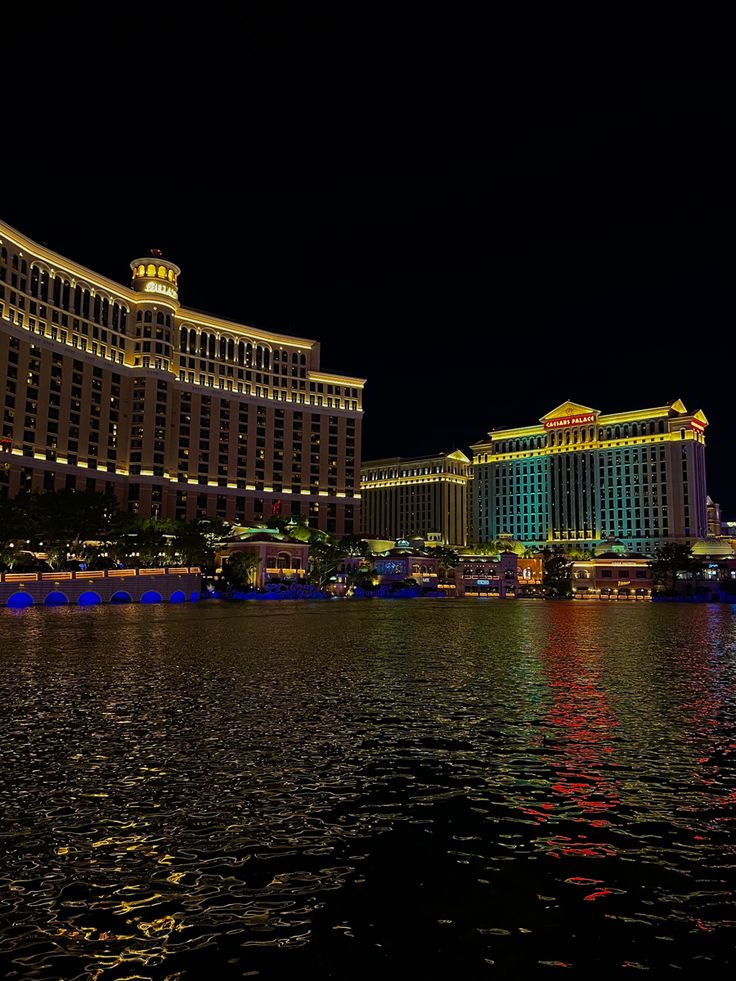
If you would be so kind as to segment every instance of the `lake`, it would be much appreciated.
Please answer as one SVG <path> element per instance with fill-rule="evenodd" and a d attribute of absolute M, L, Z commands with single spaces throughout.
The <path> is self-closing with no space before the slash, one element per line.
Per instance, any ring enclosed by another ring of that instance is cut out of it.
<path fill-rule="evenodd" d="M 727 606 L 507 601 L 366 601 L 317 603 L 261 603 L 0 610 L 0 927 L 0 968 L 8 978 L 343 978 L 454 973 L 457 978 L 574 975 L 632 970 L 727 974 L 736 958 L 736 612 Z"/>

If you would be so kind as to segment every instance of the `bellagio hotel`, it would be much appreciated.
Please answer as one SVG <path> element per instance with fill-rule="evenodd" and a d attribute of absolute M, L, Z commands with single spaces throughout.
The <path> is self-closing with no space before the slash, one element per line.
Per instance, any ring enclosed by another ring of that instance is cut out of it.
<path fill-rule="evenodd" d="M 0 460 L 0 491 L 15 496 L 20 490 L 89 489 L 113 492 L 123 510 L 147 516 L 191 519 L 217 516 L 238 524 L 302 514 L 311 526 L 340 535 L 359 530 L 362 397 L 364 380 L 320 370 L 319 342 L 246 326 L 182 307 L 179 302 L 179 268 L 156 252 L 132 262 L 132 285 L 127 288 L 48 250 L 0 222 L 0 388 L 4 398 Z"/>

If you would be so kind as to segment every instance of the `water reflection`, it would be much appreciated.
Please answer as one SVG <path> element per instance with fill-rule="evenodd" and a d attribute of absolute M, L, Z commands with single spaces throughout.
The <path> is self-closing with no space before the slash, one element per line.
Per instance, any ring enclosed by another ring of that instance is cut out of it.
<path fill-rule="evenodd" d="M 360 977 L 384 970 L 452 970 L 464 978 L 524 970 L 697 969 L 725 970 L 731 958 L 734 923 L 734 805 L 736 620 L 727 608 L 619 607 L 519 601 L 505 604 L 397 603 L 208 607 L 59 609 L 0 614 L 3 859 L 0 882 L 1 958 L 7 977 L 109 977 L 284 976 Z"/>

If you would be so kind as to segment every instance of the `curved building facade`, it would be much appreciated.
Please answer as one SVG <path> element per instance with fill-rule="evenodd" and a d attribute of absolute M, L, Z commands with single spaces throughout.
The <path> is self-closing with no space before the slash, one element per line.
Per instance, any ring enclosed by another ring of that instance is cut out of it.
<path fill-rule="evenodd" d="M 185 308 L 179 304 L 179 268 L 156 251 L 133 261 L 131 287 L 120 285 L 54 253 L 0 222 L 0 387 L 4 397 L 0 459 L 0 490 L 13 496 L 25 489 L 39 492 L 67 487 L 113 492 L 122 509 L 145 516 L 183 518 L 220 517 L 238 524 L 302 514 L 311 526 L 340 535 L 358 532 L 360 503 L 360 452 L 363 380 L 320 370 L 319 342 L 251 327 Z"/>

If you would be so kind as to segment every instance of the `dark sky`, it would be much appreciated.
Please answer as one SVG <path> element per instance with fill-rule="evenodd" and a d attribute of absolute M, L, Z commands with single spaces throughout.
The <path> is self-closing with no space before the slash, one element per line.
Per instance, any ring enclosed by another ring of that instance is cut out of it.
<path fill-rule="evenodd" d="M 106 4 L 67 3 L 48 15 L 3 14 L 3 218 L 52 248 L 125 283 L 130 259 L 156 245 L 181 266 L 183 303 L 232 318 L 320 339 L 323 367 L 367 377 L 364 458 L 466 447 L 494 426 L 531 423 L 567 397 L 607 412 L 659 404 L 677 398 L 709 415 L 709 490 L 736 519 L 736 493 L 728 430 L 733 368 L 733 23 L 726 4 L 680 18 L 610 4 L 595 14 L 552 9 L 540 18 L 528 5 L 513 16 L 452 4 L 443 13 L 396 13 L 398 5 L 344 0 L 291 3 L 273 1 L 237 4 L 127 5 L 112 17 Z"/>

